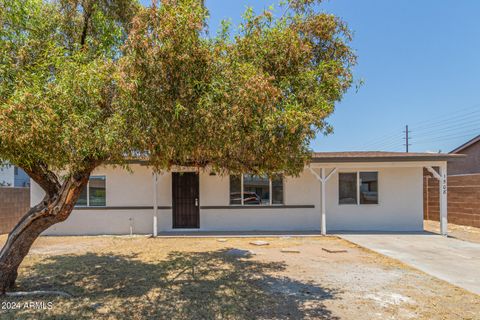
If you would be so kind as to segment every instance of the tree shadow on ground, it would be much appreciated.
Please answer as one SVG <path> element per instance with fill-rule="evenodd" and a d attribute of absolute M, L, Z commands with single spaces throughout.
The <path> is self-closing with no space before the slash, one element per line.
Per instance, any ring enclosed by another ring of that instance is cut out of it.
<path fill-rule="evenodd" d="M 279 262 L 260 262 L 248 257 L 232 255 L 226 249 L 209 252 L 173 252 L 164 260 L 153 263 L 142 262 L 137 255 L 102 255 L 94 254 L 53 256 L 33 267 L 28 275 L 19 279 L 19 290 L 62 290 L 73 295 L 72 299 L 56 298 L 56 308 L 47 314 L 65 319 L 96 318 L 108 317 L 116 319 L 309 319 L 338 319 L 324 305 L 324 300 L 337 299 L 338 291 L 272 274 L 286 269 L 286 264 Z"/>

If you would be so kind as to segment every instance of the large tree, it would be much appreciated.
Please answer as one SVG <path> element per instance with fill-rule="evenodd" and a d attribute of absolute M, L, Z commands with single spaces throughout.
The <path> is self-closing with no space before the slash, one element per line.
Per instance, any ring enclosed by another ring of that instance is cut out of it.
<path fill-rule="evenodd" d="M 244 14 L 242 23 L 233 30 L 226 21 L 215 36 L 209 34 L 207 9 L 201 0 L 156 0 L 146 9 L 133 0 L 0 0 L 0 158 L 21 167 L 46 192 L 42 202 L 30 209 L 12 230 L 0 254 L 0 294 L 14 288 L 18 268 L 35 240 L 47 228 L 68 218 L 91 173 L 96 167 L 109 163 L 128 166 L 128 159 L 139 157 L 147 159 L 155 170 L 166 170 L 176 165 L 212 168 L 221 173 L 238 172 L 298 174 L 310 157 L 309 142 L 319 133 L 327 133 L 332 129 L 325 121 L 351 84 L 355 56 L 348 44 L 352 37 L 344 22 L 332 15 L 317 12 L 318 0 L 291 0 L 278 8 L 256 13 L 249 8 Z"/>

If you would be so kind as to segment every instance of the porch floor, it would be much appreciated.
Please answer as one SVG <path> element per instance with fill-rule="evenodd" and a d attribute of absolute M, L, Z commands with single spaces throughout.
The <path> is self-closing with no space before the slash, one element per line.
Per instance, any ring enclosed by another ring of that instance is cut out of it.
<path fill-rule="evenodd" d="M 169 238 L 181 237 L 182 238 L 206 238 L 210 237 L 227 238 L 237 238 L 260 237 L 316 237 L 321 236 L 320 230 L 314 231 L 247 231 L 201 231 L 191 230 L 185 231 L 181 231 L 166 231 L 158 233 L 158 237 Z"/>

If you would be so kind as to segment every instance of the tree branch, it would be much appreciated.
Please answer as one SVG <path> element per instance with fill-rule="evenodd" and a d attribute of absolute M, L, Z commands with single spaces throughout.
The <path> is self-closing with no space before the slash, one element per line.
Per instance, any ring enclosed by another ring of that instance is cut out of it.
<path fill-rule="evenodd" d="M 86 41 L 87 33 L 88 33 L 88 29 L 90 18 L 92 14 L 92 6 L 90 2 L 87 6 L 83 6 L 84 14 L 84 20 L 81 37 L 80 42 L 81 47 L 83 47 Z"/>
<path fill-rule="evenodd" d="M 52 196 L 58 193 L 61 187 L 61 185 L 56 174 L 49 170 L 47 165 L 39 162 L 35 164 L 28 167 L 21 167 L 29 176 L 32 179 L 46 192 L 48 196 Z"/>

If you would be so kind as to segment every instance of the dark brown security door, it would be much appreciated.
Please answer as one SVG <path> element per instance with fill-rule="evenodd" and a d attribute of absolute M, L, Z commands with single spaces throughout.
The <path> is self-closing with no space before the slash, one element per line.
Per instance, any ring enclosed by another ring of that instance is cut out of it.
<path fill-rule="evenodd" d="M 199 177 L 197 173 L 187 172 L 182 172 L 176 173 L 175 171 L 172 175 L 172 192 L 173 228 L 199 228 Z"/>

